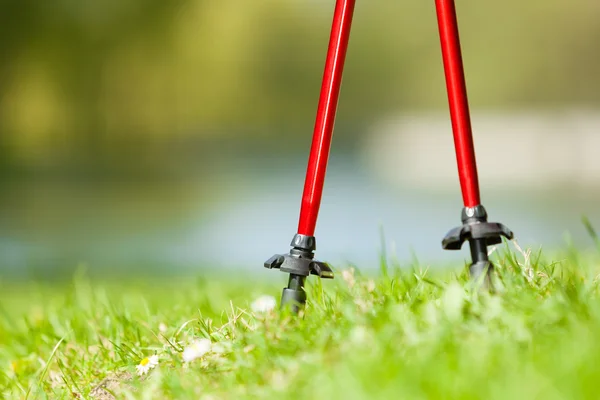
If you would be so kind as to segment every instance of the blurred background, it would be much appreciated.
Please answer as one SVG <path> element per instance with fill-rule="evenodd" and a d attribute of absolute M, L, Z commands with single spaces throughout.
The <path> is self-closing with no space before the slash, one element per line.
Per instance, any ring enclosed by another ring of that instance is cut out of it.
<path fill-rule="evenodd" d="M 296 227 L 334 1 L 266 0 L 99 0 L 3 0 L 0 4 L 0 274 L 4 276 L 47 279 L 70 275 L 81 264 L 100 277 L 126 273 L 196 273 L 212 268 L 254 271 L 268 276 L 261 263 L 275 252 L 287 252 Z M 515 231 L 522 245 L 552 249 L 564 244 L 566 235 L 582 249 L 592 244 L 580 221 L 583 214 L 600 227 L 600 2 L 589 0 L 546 0 L 487 2 L 456 0 L 481 179 L 482 200 L 493 220 L 501 221 Z M 433 1 L 358 0 L 356 8 L 326 185 L 317 229 L 318 257 L 340 266 L 352 262 L 363 268 L 376 267 L 384 231 L 386 248 L 408 263 L 416 256 L 421 262 L 444 263 L 466 260 L 468 250 L 453 253 L 441 251 L 440 242 L 446 231 L 460 223 L 461 202 L 447 104 Z"/>

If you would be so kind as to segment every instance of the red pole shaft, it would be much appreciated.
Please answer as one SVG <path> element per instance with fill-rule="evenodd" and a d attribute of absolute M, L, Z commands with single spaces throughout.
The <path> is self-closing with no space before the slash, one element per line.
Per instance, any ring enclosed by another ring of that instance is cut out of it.
<path fill-rule="evenodd" d="M 353 13 L 356 0 L 337 0 L 335 8 L 331 33 L 319 101 L 305 183 L 299 220 L 298 233 L 309 236 L 314 235 L 322 194 L 327 165 L 331 144 L 346 53 L 348 45 Z"/>
<path fill-rule="evenodd" d="M 435 0 L 447 90 L 451 117 L 457 161 L 462 194 L 465 207 L 473 207 L 480 204 L 480 198 L 478 178 L 469 109 L 460 44 L 454 0 Z"/>

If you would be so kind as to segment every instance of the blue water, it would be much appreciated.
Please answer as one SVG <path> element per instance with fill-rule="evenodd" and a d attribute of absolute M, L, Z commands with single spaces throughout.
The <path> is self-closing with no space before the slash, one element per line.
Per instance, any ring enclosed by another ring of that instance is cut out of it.
<path fill-rule="evenodd" d="M 32 265 L 51 268 L 58 265 L 73 266 L 83 262 L 94 268 L 150 264 L 170 269 L 234 268 L 249 269 L 261 268 L 262 262 L 274 253 L 288 252 L 290 239 L 296 231 L 304 171 L 300 162 L 297 167 L 278 173 L 255 172 L 244 175 L 244 182 L 223 195 L 216 204 L 189 211 L 183 220 L 164 221 L 158 228 L 130 231 L 124 221 L 103 217 L 82 221 L 79 229 L 62 229 L 59 223 L 46 238 L 32 227 L 14 228 L 20 221 L 14 221 L 10 229 L 0 224 L 0 245 L 1 265 L 4 270 L 25 271 Z M 402 262 L 408 263 L 416 255 L 421 263 L 461 262 L 469 257 L 467 248 L 457 252 L 442 251 L 440 242 L 445 233 L 460 222 L 461 200 L 459 192 L 427 194 L 407 189 L 386 187 L 380 184 L 363 169 L 344 161 L 333 162 L 329 169 L 317 229 L 317 258 L 339 265 L 354 263 L 362 268 L 377 267 L 381 246 L 381 231 L 385 236 L 387 253 L 394 255 Z M 515 232 L 522 246 L 554 248 L 565 244 L 565 234 L 569 231 L 577 245 L 584 247 L 592 244 L 580 222 L 581 215 L 586 214 L 600 226 L 600 210 L 589 204 L 540 197 L 526 192 L 500 196 L 485 195 L 486 186 L 482 185 L 485 204 L 492 220 L 502 222 Z M 102 226 L 102 233 L 95 233 L 95 225 Z"/>

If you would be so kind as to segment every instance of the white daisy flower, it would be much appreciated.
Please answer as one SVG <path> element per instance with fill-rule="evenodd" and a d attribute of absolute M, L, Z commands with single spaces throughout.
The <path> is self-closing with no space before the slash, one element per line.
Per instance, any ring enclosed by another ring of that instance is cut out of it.
<path fill-rule="evenodd" d="M 212 344 L 209 339 L 201 339 L 197 340 L 189 346 L 185 348 L 182 355 L 184 362 L 190 362 L 196 359 L 201 357 L 210 351 L 211 351 Z"/>
<path fill-rule="evenodd" d="M 257 298 L 251 305 L 251 309 L 256 313 L 267 313 L 271 311 L 275 308 L 277 303 L 275 298 L 268 295 L 264 295 Z"/>
<path fill-rule="evenodd" d="M 159 325 L 159 330 L 162 334 L 163 333 L 167 332 L 168 328 L 167 328 L 166 324 L 165 324 L 161 322 Z"/>
<path fill-rule="evenodd" d="M 158 365 L 158 357 L 157 355 L 153 355 L 145 358 L 140 361 L 140 362 L 136 367 L 138 375 L 142 375 L 146 374 L 152 369 Z"/>

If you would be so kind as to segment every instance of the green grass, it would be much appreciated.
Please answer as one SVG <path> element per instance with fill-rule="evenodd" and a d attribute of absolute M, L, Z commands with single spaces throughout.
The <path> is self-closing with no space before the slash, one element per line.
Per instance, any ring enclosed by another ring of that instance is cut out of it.
<path fill-rule="evenodd" d="M 379 272 L 370 276 L 340 271 L 333 282 L 309 278 L 309 305 L 298 319 L 284 312 L 253 314 L 249 304 L 262 293 L 278 297 L 283 284 L 260 280 L 267 276 L 285 280 L 285 275 L 259 269 L 253 279 L 241 277 L 230 282 L 222 278 L 101 283 L 79 276 L 66 285 L 0 283 L 0 397 L 8 399 L 37 398 L 90 398 L 215 399 L 314 399 L 419 399 L 423 398 L 506 399 L 557 399 L 598 398 L 600 347 L 599 255 L 562 251 L 548 260 L 538 253 L 499 251 L 494 253 L 498 292 L 494 295 L 472 290 L 462 265 L 450 270 L 429 272 L 425 266 L 402 267 L 384 261 Z M 211 338 L 216 350 L 187 364 L 182 361 L 182 350 L 196 338 Z M 136 364 L 151 354 L 159 354 L 159 365 L 141 378 L 136 373 Z"/>

